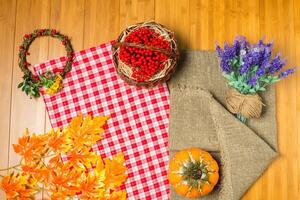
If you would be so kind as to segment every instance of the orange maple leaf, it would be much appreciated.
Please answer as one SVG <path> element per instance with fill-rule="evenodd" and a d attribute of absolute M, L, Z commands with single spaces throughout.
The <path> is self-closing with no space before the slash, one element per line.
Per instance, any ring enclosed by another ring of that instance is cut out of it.
<path fill-rule="evenodd" d="M 29 135 L 27 128 L 24 136 L 18 139 L 18 143 L 13 145 L 15 152 L 21 155 L 21 173 L 13 173 L 3 178 L 0 186 L 6 193 L 8 199 L 30 200 L 34 199 L 34 195 L 40 190 L 39 184 L 43 184 L 45 189 L 49 192 L 50 200 L 61 200 L 72 199 L 75 195 L 84 200 L 122 200 L 126 199 L 126 191 L 119 191 L 118 187 L 124 183 L 127 177 L 124 156 L 121 152 L 111 159 L 106 158 L 104 162 L 100 156 L 93 152 L 91 148 L 98 140 L 102 139 L 103 127 L 109 117 L 92 117 L 88 115 L 84 120 L 82 115 L 74 118 L 69 125 L 61 131 L 59 128 L 56 132 L 52 129 L 49 133 L 41 135 Z M 68 158 L 63 160 L 62 157 Z"/>
<path fill-rule="evenodd" d="M 83 171 L 85 171 L 93 167 L 93 163 L 96 163 L 97 159 L 99 159 L 99 156 L 94 152 L 86 152 L 88 153 L 82 152 L 72 151 L 67 154 L 68 161 L 67 159 L 66 164 L 72 167 L 76 170 Z"/>
<path fill-rule="evenodd" d="M 60 129 L 57 129 L 57 131 L 54 131 L 54 129 L 50 129 L 52 130 L 48 133 L 48 137 L 49 139 L 47 144 L 50 149 L 55 152 L 68 151 L 69 149 L 64 146 L 66 145 L 64 145 L 66 141 L 65 135 L 62 133 Z"/>
<path fill-rule="evenodd" d="M 30 176 L 22 174 L 16 173 L 11 173 L 3 178 L 0 187 L 5 191 L 7 200 L 8 199 L 32 199 L 35 193 L 36 194 L 37 193 L 39 188 L 38 188 L 36 180 L 35 180 Z"/>
<path fill-rule="evenodd" d="M 72 170 L 67 166 L 62 163 L 59 163 L 56 167 L 56 168 L 51 170 L 51 179 L 49 183 L 49 191 L 51 195 L 56 196 L 59 194 L 63 196 L 65 195 L 68 196 L 73 196 L 78 192 L 77 179 L 78 181 L 81 174 L 78 171 Z"/>
<path fill-rule="evenodd" d="M 25 134 L 25 135 L 18 140 L 18 144 L 13 144 L 13 149 L 14 147 L 15 152 L 22 156 L 25 161 L 26 162 L 39 161 L 44 154 L 48 151 L 48 149 L 46 145 L 46 136 L 44 135 L 40 135 L 38 136 L 34 134 L 30 136 L 29 135 L 27 128 Z"/>
<path fill-rule="evenodd" d="M 110 196 L 109 200 L 126 200 L 126 192 L 125 190 L 121 190 L 119 191 L 114 191 Z"/>
<path fill-rule="evenodd" d="M 80 189 L 80 199 L 99 199 L 104 196 L 105 189 L 104 186 L 105 186 L 103 180 L 104 182 L 105 176 L 105 170 L 102 170 L 104 171 L 100 174 L 97 174 L 97 175 L 92 171 L 91 171 L 86 175 L 87 174 L 83 174 L 81 178 L 79 187 Z"/>

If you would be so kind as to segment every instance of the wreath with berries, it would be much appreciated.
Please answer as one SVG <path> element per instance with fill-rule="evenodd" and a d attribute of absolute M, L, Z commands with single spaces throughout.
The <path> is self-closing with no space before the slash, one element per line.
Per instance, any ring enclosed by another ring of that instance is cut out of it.
<path fill-rule="evenodd" d="M 69 38 L 66 36 L 60 33 L 54 29 L 37 29 L 32 33 L 24 35 L 23 41 L 19 48 L 19 66 L 23 73 L 24 73 L 23 80 L 18 86 L 24 92 L 31 97 L 40 97 L 40 88 L 46 88 L 45 92 L 50 95 L 54 94 L 61 90 L 63 86 L 62 82 L 67 73 L 71 70 L 74 56 L 74 51 Z M 33 74 L 31 70 L 29 69 L 31 65 L 27 60 L 27 55 L 30 55 L 28 51 L 30 46 L 35 39 L 43 36 L 48 36 L 59 39 L 64 46 L 67 53 L 66 63 L 62 71 L 57 73 L 52 72 L 48 71 L 42 74 L 37 75 Z"/>

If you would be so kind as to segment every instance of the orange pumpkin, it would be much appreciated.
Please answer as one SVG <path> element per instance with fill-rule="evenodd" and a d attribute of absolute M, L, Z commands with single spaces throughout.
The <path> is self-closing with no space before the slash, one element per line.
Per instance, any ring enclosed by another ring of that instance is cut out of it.
<path fill-rule="evenodd" d="M 217 163 L 209 153 L 198 148 L 188 148 L 180 151 L 176 153 L 170 162 L 169 169 L 169 176 L 168 174 L 170 184 L 172 185 L 177 193 L 183 196 L 190 198 L 195 198 L 200 197 L 206 195 L 212 191 L 214 187 L 217 183 L 219 179 L 219 167 Z"/>

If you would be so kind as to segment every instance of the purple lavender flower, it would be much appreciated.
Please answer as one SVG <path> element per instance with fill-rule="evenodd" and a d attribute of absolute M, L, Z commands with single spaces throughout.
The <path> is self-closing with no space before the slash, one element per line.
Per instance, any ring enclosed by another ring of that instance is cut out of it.
<path fill-rule="evenodd" d="M 269 60 L 270 62 L 272 48 L 273 44 L 271 43 L 264 43 L 263 40 L 259 40 L 259 42 L 255 45 L 251 46 L 250 51 L 252 59 L 252 64 L 255 66 L 261 66 L 265 67 L 269 65 Z"/>
<path fill-rule="evenodd" d="M 251 77 L 250 77 L 247 82 L 248 85 L 251 86 L 255 86 L 257 82 L 257 77 L 255 76 Z"/>
<path fill-rule="evenodd" d="M 256 44 L 250 45 L 245 37 L 236 37 L 232 45 L 224 44 L 224 48 L 222 48 L 218 45 L 216 46 L 216 50 L 221 60 L 220 66 L 223 72 L 228 74 L 224 76 L 230 81 L 229 85 L 233 86 L 239 91 L 244 94 L 254 93 L 260 91 L 264 91 L 267 86 L 274 83 L 280 79 L 284 78 L 290 74 L 294 73 L 296 69 L 289 69 L 277 75 L 280 70 L 282 69 L 285 64 L 285 60 L 282 60 L 279 55 L 275 56 L 272 60 L 272 53 L 273 43 L 266 43 L 262 40 L 259 40 Z"/>
<path fill-rule="evenodd" d="M 218 55 L 221 59 L 221 68 L 223 72 L 227 73 L 231 72 L 232 69 L 231 62 L 237 55 L 236 53 L 237 53 L 236 47 L 232 46 L 230 46 L 226 43 L 225 42 L 224 49 L 223 51 L 219 45 L 216 46 L 216 48 Z"/>
<path fill-rule="evenodd" d="M 264 50 L 261 63 L 260 63 L 259 67 L 264 69 L 265 70 L 269 68 L 271 64 L 270 65 L 271 60 L 272 46 L 272 45 L 270 42 L 264 49 Z"/>
<path fill-rule="evenodd" d="M 258 66 L 258 68 L 256 72 L 256 75 L 259 77 L 263 76 L 268 70 L 271 64 L 270 63 L 271 57 L 272 43 L 264 44 L 260 42 L 259 41 L 259 45 L 263 46 L 261 49 L 257 59 L 254 62 L 253 60 L 254 65 Z"/>
<path fill-rule="evenodd" d="M 281 79 L 286 77 L 291 74 L 295 72 L 296 69 L 295 68 L 291 68 L 289 69 L 288 69 L 285 71 L 279 74 L 279 78 Z"/>
<path fill-rule="evenodd" d="M 236 47 L 238 43 L 239 46 L 239 50 L 245 50 L 249 48 L 249 44 L 245 37 L 243 36 L 237 36 L 234 41 L 234 44 L 237 43 L 236 45 Z"/>
<path fill-rule="evenodd" d="M 252 48 L 249 53 L 252 59 L 252 65 L 257 66 L 259 66 L 262 60 L 263 55 L 261 50 L 259 49 L 261 48 L 256 47 L 254 48 Z"/>
<path fill-rule="evenodd" d="M 231 46 L 226 43 L 224 45 L 224 50 L 218 45 L 216 45 L 216 50 L 218 54 L 218 55 L 221 59 L 221 65 L 220 65 L 223 72 L 228 73 L 232 71 L 232 61 L 239 58 L 243 52 L 246 53 L 246 52 L 250 46 L 245 37 L 239 36 L 240 37 L 236 37 L 236 38 Z M 251 62 L 246 58 L 244 62 L 245 62 L 245 65 L 243 70 L 242 71 L 242 72 L 245 71 L 245 74 L 251 66 Z"/>
<path fill-rule="evenodd" d="M 271 56 L 273 47 L 273 43 L 268 43 L 264 44 L 264 59 L 269 60 L 271 59 Z"/>
<path fill-rule="evenodd" d="M 278 54 L 271 62 L 270 64 L 269 71 L 272 75 L 273 74 L 281 69 L 283 69 L 281 68 L 285 65 L 285 61 L 281 60 L 280 56 Z"/>
<path fill-rule="evenodd" d="M 221 64 L 220 65 L 223 72 L 227 73 L 231 72 L 231 69 L 230 62 L 226 60 L 221 60 Z"/>
<path fill-rule="evenodd" d="M 233 48 L 235 52 L 235 56 L 236 54 L 238 57 L 240 50 L 240 45 L 239 41 L 235 40 L 234 41 L 232 45 L 232 50 Z"/>
<path fill-rule="evenodd" d="M 242 60 L 243 62 L 243 63 L 240 69 L 240 74 L 242 75 L 247 73 L 252 65 L 253 61 L 252 60 L 251 54 L 247 53 L 243 56 Z"/>
<path fill-rule="evenodd" d="M 271 64 L 270 65 L 271 55 L 271 50 L 269 50 L 265 49 L 262 61 L 260 65 L 261 68 L 267 69 L 269 68 Z"/>
<path fill-rule="evenodd" d="M 260 68 L 268 69 L 270 66 L 270 61 L 268 60 L 263 60 L 263 61 L 260 66 Z"/>
<path fill-rule="evenodd" d="M 266 72 L 265 68 L 263 67 L 262 67 L 258 68 L 258 70 L 256 71 L 256 75 L 259 77 L 263 76 Z"/>
<path fill-rule="evenodd" d="M 224 47 L 223 57 L 227 59 L 228 60 L 230 60 L 234 58 L 237 54 L 236 55 L 236 50 L 234 46 L 230 47 L 232 46 L 230 46 L 226 43 L 225 42 Z"/>
<path fill-rule="evenodd" d="M 219 57 L 222 57 L 223 55 L 223 51 L 221 47 L 217 44 L 216 47 L 217 52 Z"/>

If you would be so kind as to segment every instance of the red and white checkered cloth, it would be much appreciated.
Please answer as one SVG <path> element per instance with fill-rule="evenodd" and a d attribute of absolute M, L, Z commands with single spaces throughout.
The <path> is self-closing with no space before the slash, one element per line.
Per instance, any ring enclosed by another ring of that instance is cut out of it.
<path fill-rule="evenodd" d="M 103 157 L 108 157 L 116 154 L 121 151 L 125 154 L 128 177 L 125 186 L 129 200 L 164 200 L 169 199 L 169 184 L 167 178 L 168 156 L 169 158 L 168 143 L 169 105 L 169 93 L 166 84 L 150 89 L 139 88 L 127 85 L 124 81 L 119 78 L 113 65 L 111 47 L 113 41 L 105 44 L 75 53 L 75 58 L 71 72 L 69 72 L 64 80 L 64 89 L 55 95 L 51 96 L 44 94 L 42 95 L 47 109 L 51 124 L 53 128 L 62 127 L 68 124 L 72 118 L 76 116 L 80 113 L 96 116 L 107 115 L 111 116 L 107 124 L 107 129 L 104 135 L 104 139 L 98 142 L 94 149 L 100 153 Z M 41 73 L 47 71 L 54 71 L 62 68 L 65 63 L 66 57 L 60 57 L 35 66 L 36 72 Z"/>

